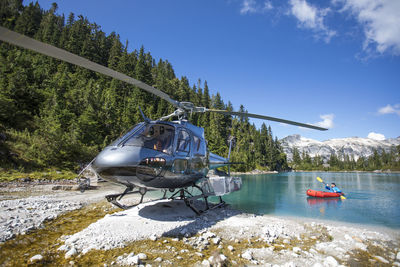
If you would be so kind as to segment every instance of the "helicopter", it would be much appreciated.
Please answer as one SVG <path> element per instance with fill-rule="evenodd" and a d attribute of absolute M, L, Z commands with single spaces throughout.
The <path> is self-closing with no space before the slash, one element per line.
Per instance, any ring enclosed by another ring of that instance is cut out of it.
<path fill-rule="evenodd" d="M 323 131 L 328 129 L 313 125 L 267 116 L 251 113 L 212 109 L 204 107 L 196 107 L 192 102 L 179 102 L 160 90 L 126 75 L 59 48 L 33 39 L 0 26 L 0 40 L 30 50 L 85 68 L 136 86 L 165 100 L 176 108 L 173 113 L 152 121 L 139 109 L 144 120 L 106 147 L 86 167 L 90 166 L 99 177 L 107 181 L 126 186 L 125 191 L 119 194 L 107 195 L 106 199 L 113 204 L 123 209 L 135 206 L 143 202 L 143 198 L 149 189 L 164 190 L 164 199 L 168 190 L 174 194 L 169 199 L 182 199 L 195 213 L 199 214 L 211 208 L 207 200 L 208 196 L 218 196 L 220 201 L 214 208 L 225 204 L 221 196 L 241 189 L 241 177 L 233 177 L 229 175 L 217 177 L 208 177 L 207 175 L 210 170 L 237 163 L 230 161 L 230 153 L 232 145 L 232 139 L 230 139 L 228 159 L 217 155 L 208 150 L 203 128 L 191 124 L 187 119 L 189 114 L 211 112 L 231 116 L 248 117 L 294 125 Z M 127 206 L 118 202 L 123 196 L 138 192 L 142 195 L 140 201 L 136 205 Z M 194 201 L 199 198 L 203 198 L 205 203 L 205 209 L 195 208 Z M 196 188 L 200 191 L 200 195 L 194 195 L 188 191 L 189 187 Z M 171 118 L 177 118 L 176 120 L 167 121 Z M 132 190 L 138 187 L 138 191 Z"/>

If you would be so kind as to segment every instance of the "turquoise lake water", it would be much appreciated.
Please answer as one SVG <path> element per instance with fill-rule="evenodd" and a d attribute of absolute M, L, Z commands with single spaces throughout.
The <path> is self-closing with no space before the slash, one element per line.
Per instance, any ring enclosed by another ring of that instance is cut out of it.
<path fill-rule="evenodd" d="M 372 224 L 400 229 L 400 174 L 370 173 L 336 173 L 304 172 L 302 173 L 284 173 L 261 175 L 241 175 L 243 184 L 240 191 L 224 196 L 224 200 L 234 208 L 247 212 L 259 214 L 267 214 L 283 216 L 298 216 L 322 219 L 335 220 L 353 223 Z M 309 198 L 306 194 L 306 189 L 324 190 L 324 185 L 316 180 L 317 175 L 327 182 L 334 182 L 346 195 L 346 201 L 339 198 L 330 199 Z"/>

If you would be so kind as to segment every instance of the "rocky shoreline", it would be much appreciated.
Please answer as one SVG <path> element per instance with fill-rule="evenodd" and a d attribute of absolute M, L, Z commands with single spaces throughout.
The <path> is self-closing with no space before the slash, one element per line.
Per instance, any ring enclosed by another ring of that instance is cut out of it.
<path fill-rule="evenodd" d="M 192 265 L 211 266 L 221 266 L 225 264 L 237 265 L 286 266 L 330 266 L 351 265 L 358 262 L 362 264 L 387 264 L 400 265 L 399 234 L 385 233 L 329 223 L 296 221 L 266 215 L 260 216 L 246 214 L 227 208 L 211 211 L 201 216 L 195 216 L 185 209 L 184 204 L 179 202 L 173 203 L 164 200 L 155 203 L 145 204 L 130 210 L 118 212 L 101 219 L 84 230 L 66 238 L 63 245 L 58 249 L 65 251 L 66 255 L 83 255 L 93 250 L 110 250 L 126 246 L 134 242 L 144 240 L 150 242 L 145 249 L 120 255 L 116 259 L 113 263 L 122 265 L 139 264 L 152 264 L 173 265 L 181 263 Z M 173 209 L 174 213 L 166 212 L 161 210 L 164 205 L 169 205 L 169 209 Z M 153 252 L 156 247 L 158 252 Z"/>
<path fill-rule="evenodd" d="M 7 266 L 36 263 L 55 265 L 91 265 L 196 266 L 342 266 L 362 265 L 400 266 L 400 232 L 389 228 L 373 229 L 359 225 L 349 225 L 332 221 L 315 221 L 299 218 L 284 218 L 273 216 L 248 214 L 225 207 L 212 210 L 200 216 L 196 216 L 182 201 L 160 200 L 142 204 L 132 209 L 121 211 L 104 202 L 100 207 L 96 206 L 105 194 L 121 189 L 108 187 L 83 193 L 70 191 L 44 196 L 40 196 L 0 201 L 0 248 L 3 252 L 0 259 L 0 265 Z M 14 259 L 6 249 L 16 250 L 13 242 L 32 239 L 36 232 L 40 229 L 52 231 L 53 224 L 68 228 L 68 232 L 64 230 L 50 241 L 48 247 L 32 249 L 21 258 Z M 72 221 L 59 221 L 61 215 L 81 211 Z M 99 216 L 86 222 L 91 210 Z M 135 202 L 138 197 L 134 196 L 126 201 Z M 74 225 L 85 225 L 74 229 Z"/>

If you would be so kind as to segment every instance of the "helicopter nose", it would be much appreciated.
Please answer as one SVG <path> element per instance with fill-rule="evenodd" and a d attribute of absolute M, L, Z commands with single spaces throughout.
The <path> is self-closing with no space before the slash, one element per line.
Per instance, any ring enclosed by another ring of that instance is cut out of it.
<path fill-rule="evenodd" d="M 129 149 L 113 148 L 109 148 L 104 150 L 98 155 L 92 164 L 100 168 L 108 167 L 131 166 L 137 166 L 140 162 L 140 156 L 137 149 Z"/>

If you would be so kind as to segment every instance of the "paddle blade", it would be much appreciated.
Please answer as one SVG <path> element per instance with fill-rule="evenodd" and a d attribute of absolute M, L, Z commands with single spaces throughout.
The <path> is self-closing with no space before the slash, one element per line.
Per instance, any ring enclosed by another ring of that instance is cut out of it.
<path fill-rule="evenodd" d="M 341 196 L 339 197 L 343 200 L 347 199 L 345 198 L 347 197 Z"/>
<path fill-rule="evenodd" d="M 324 183 L 324 181 L 319 177 L 317 177 L 317 179 L 319 182 Z"/>

